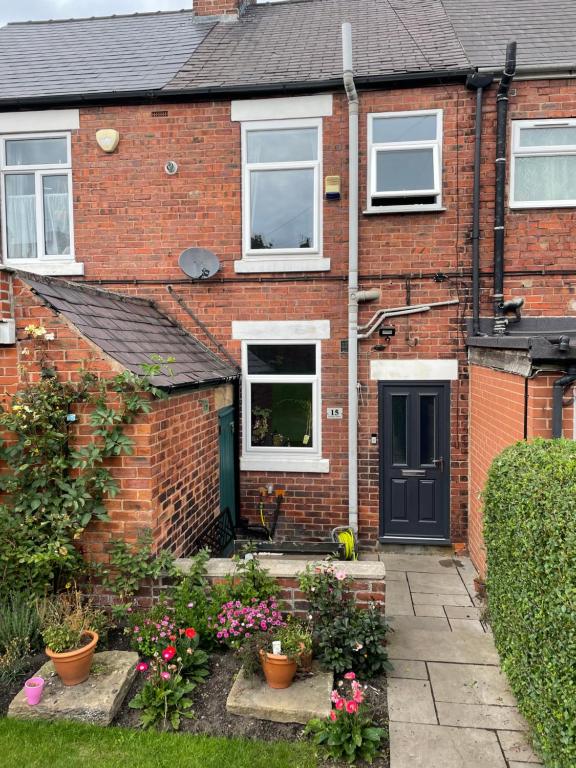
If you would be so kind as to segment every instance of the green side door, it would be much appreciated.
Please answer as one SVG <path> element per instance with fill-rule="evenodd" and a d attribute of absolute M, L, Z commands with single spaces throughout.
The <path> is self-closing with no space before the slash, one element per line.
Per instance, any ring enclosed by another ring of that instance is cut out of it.
<path fill-rule="evenodd" d="M 231 513 L 233 524 L 237 523 L 236 479 L 235 444 L 235 431 L 234 406 L 228 406 L 218 411 L 219 425 L 220 484 L 220 510 L 224 511 L 227 507 Z"/>

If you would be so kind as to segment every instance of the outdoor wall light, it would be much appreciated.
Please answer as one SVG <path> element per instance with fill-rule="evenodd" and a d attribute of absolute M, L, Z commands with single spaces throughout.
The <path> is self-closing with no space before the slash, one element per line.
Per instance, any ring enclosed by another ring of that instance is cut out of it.
<path fill-rule="evenodd" d="M 120 136 L 118 131 L 114 129 L 101 129 L 96 132 L 96 140 L 99 147 L 106 153 L 112 153 L 118 146 Z"/>

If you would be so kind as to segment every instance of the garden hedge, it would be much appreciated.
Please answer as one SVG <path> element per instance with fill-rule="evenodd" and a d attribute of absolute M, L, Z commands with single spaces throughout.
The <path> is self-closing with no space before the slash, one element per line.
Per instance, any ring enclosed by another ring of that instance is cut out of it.
<path fill-rule="evenodd" d="M 574 768 L 576 764 L 576 441 L 539 439 L 529 443 L 522 442 L 508 448 L 493 461 L 484 495 L 484 534 L 488 560 L 487 590 L 491 623 L 504 668 L 522 711 L 532 726 L 536 744 L 548 768 Z"/>

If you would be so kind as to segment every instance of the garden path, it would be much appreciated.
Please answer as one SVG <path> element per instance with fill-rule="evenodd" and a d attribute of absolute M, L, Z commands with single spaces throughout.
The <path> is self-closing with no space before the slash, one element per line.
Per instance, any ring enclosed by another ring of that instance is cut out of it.
<path fill-rule="evenodd" d="M 489 627 L 483 622 L 473 583 L 476 573 L 469 558 L 438 554 L 385 554 L 381 557 L 386 565 L 386 612 L 394 631 L 390 637 L 389 654 L 395 669 L 389 676 L 388 697 L 389 704 L 391 768 L 535 768 L 541 764 L 530 747 L 527 735 L 527 725 L 517 709 L 515 700 L 499 667 L 499 659 Z"/>

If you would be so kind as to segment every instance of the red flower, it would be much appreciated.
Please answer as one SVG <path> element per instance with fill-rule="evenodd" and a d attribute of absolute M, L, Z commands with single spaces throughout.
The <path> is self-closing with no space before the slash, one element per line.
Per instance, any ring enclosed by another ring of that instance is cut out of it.
<path fill-rule="evenodd" d="M 176 641 L 177 637 L 174 635 L 170 635 L 169 638 L 172 641 Z"/>
<path fill-rule="evenodd" d="M 139 662 L 136 667 L 137 671 L 142 672 L 146 671 L 148 668 L 148 664 L 144 662 Z"/>
<path fill-rule="evenodd" d="M 352 700 L 346 702 L 346 709 L 347 713 L 352 714 L 353 714 L 357 713 L 358 709 L 358 703 Z"/>
<path fill-rule="evenodd" d="M 187 638 L 192 639 L 197 635 L 196 630 L 193 628 L 188 628 L 185 630 L 185 634 Z"/>
<path fill-rule="evenodd" d="M 167 646 L 161 653 L 162 657 L 165 661 L 169 661 L 173 659 L 176 654 L 176 648 L 173 646 Z"/>

